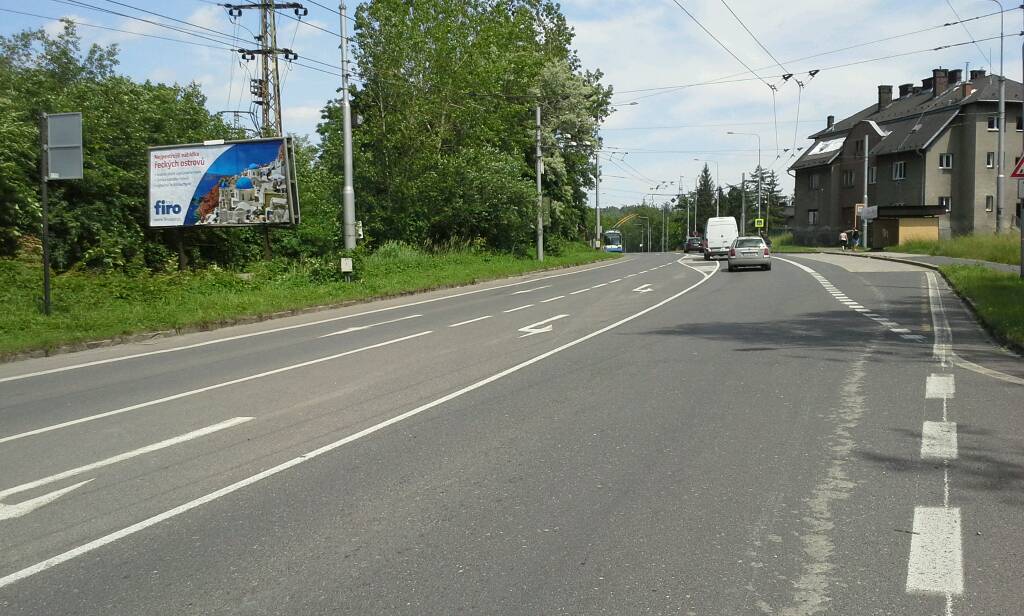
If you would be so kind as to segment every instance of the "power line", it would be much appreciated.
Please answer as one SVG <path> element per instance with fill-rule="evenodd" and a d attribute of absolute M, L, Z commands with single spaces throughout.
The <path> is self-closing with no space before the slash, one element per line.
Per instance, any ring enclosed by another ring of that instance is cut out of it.
<path fill-rule="evenodd" d="M 760 79 L 766 85 L 770 85 L 762 78 L 761 78 L 755 70 L 751 68 L 742 60 L 726 45 L 712 33 L 688 10 L 677 0 L 672 0 L 681 10 L 689 16 L 691 20 L 695 23 L 709 36 L 738 62 L 747 69 L 747 71 Z"/>
<path fill-rule="evenodd" d="M 991 57 L 986 57 L 980 46 L 979 46 L 975 40 L 974 44 L 982 58 L 989 64 L 989 68 L 991 69 Z M 946 0 L 946 2 L 956 18 L 960 21 L 960 16 L 950 1 L 951 0 Z M 962 27 L 967 34 L 973 41 L 974 37 L 968 28 L 966 24 L 961 22 Z"/>
<path fill-rule="evenodd" d="M 747 33 L 758 45 L 784 72 L 788 73 L 789 71 L 783 65 L 763 44 L 758 38 L 746 25 L 725 0 L 721 0 L 722 3 Z"/>

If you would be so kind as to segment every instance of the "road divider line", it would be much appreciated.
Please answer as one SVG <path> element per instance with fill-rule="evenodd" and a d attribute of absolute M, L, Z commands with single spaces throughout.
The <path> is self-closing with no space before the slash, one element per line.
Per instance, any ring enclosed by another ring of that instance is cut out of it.
<path fill-rule="evenodd" d="M 669 297 L 615 322 L 462 388 L 389 419 L 229 485 L 188 502 L 27 567 L 0 578 L 0 589 L 127 537 L 225 496 L 360 439 L 506 377 L 552 356 L 574 347 L 643 316 L 679 298 L 707 282 L 718 270 L 709 274 L 693 269 L 702 275 L 701 280 Z"/>
<path fill-rule="evenodd" d="M 419 314 L 416 314 L 407 316 L 385 321 L 367 325 L 350 327 L 345 329 L 319 336 L 319 338 L 325 338 L 362 330 L 368 329 L 379 326 L 416 318 L 423 317 Z"/>
<path fill-rule="evenodd" d="M 586 292 L 590 290 L 590 288 L 584 288 L 586 289 L 581 289 L 570 293 L 569 295 L 573 295 L 580 294 Z"/>
<path fill-rule="evenodd" d="M 155 350 L 54 368 L 0 378 L 1 383 L 58 373 L 84 368 L 203 347 L 211 345 L 318 325 L 426 304 L 533 283 L 545 280 L 579 274 L 631 262 L 635 258 L 624 258 L 593 267 L 539 277 L 528 280 L 499 285 L 410 302 L 398 305 L 379 308 L 348 315 L 344 315 L 308 322 L 262 330 L 164 349 Z"/>
<path fill-rule="evenodd" d="M 600 283 L 595 285 L 594 285 L 590 288 L 595 289 L 600 288 L 607 285 L 607 283 Z"/>
<path fill-rule="evenodd" d="M 510 294 L 511 295 L 516 295 L 528 293 L 548 288 L 549 288 L 553 285 L 544 285 L 542 286 L 524 290 L 517 291 Z"/>
<path fill-rule="evenodd" d="M 567 297 L 564 295 L 561 295 L 557 296 L 540 301 L 540 303 L 547 303 L 561 299 Z"/>
<path fill-rule="evenodd" d="M 236 417 L 231 419 L 177 436 L 92 463 L 71 469 L 11 488 L 0 491 L 0 500 L 10 496 L 95 470 L 182 443 L 249 422 L 254 417 Z"/>
<path fill-rule="evenodd" d="M 963 575 L 961 517 L 959 508 L 935 507 L 920 507 L 915 507 L 906 588 L 907 593 L 931 593 L 943 595 L 960 595 L 963 591 Z"/>
<path fill-rule="evenodd" d="M 453 328 L 469 324 L 487 319 L 492 318 L 492 314 L 483 316 L 455 323 L 448 326 L 449 328 Z"/>
<path fill-rule="evenodd" d="M 958 458 L 957 427 L 956 422 L 940 421 L 924 421 L 922 429 L 922 437 L 920 454 L 922 459 L 932 459 L 949 460 Z"/>
<path fill-rule="evenodd" d="M 953 374 L 935 374 L 933 373 L 926 378 L 926 390 L 925 395 L 926 399 L 942 399 L 953 398 L 955 395 L 955 379 Z"/>
<path fill-rule="evenodd" d="M 515 312 L 532 307 L 535 304 L 529 304 L 525 305 L 503 311 L 503 313 L 511 313 Z"/>
<path fill-rule="evenodd" d="M 238 384 L 306 367 L 362 352 L 384 347 L 424 336 L 433 333 L 429 330 L 414 334 L 303 362 L 199 388 L 93 415 L 29 431 L 0 438 L 0 444 L 65 428 L 145 408 Z"/>
<path fill-rule="evenodd" d="M 622 280 L 622 278 L 616 278 L 618 279 L 614 279 L 608 282 L 608 284 L 613 284 L 618 282 Z"/>

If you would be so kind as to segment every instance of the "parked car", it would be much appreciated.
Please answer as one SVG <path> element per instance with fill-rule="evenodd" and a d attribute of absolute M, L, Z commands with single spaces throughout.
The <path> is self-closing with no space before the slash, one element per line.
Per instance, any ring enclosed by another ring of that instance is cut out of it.
<path fill-rule="evenodd" d="M 770 248 L 761 237 L 753 236 L 739 237 L 731 244 L 728 253 L 728 271 L 733 272 L 742 267 L 758 267 L 765 270 L 771 270 L 771 259 Z"/>
<path fill-rule="evenodd" d="M 684 246 L 684 253 L 695 252 L 699 252 L 703 251 L 701 238 L 697 237 L 689 237 Z"/>
<path fill-rule="evenodd" d="M 705 260 L 709 260 L 716 256 L 726 256 L 733 241 L 739 236 L 737 223 L 735 217 L 712 217 L 707 220 L 702 246 Z"/>

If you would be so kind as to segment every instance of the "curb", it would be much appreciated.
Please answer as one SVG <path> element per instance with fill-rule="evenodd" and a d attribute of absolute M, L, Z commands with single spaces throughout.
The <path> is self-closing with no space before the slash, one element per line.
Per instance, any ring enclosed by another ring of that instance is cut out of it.
<path fill-rule="evenodd" d="M 476 279 L 466 282 L 435 286 L 386 295 L 380 295 L 334 303 L 238 317 L 168 329 L 127 334 L 100 340 L 91 340 L 52 347 L 0 353 L 0 363 L 6 363 L 29 359 L 41 358 L 99 348 L 103 348 L 201 332 L 213 331 L 229 327 L 313 313 L 438 291 L 461 288 L 498 280 L 508 280 L 540 273 L 582 267 L 615 259 L 601 259 L 596 261 L 580 264 L 541 268 L 524 273 L 503 277 Z"/>
<path fill-rule="evenodd" d="M 978 308 L 970 298 L 960 292 L 944 273 L 939 265 L 909 259 L 848 252 L 825 251 L 820 254 L 845 255 L 893 262 L 921 267 L 937 272 L 945 281 L 947 285 L 953 292 L 967 307 L 974 318 L 993 341 L 1019 356 L 1024 357 L 1024 346 L 1009 339 L 992 327 L 982 316 Z"/>

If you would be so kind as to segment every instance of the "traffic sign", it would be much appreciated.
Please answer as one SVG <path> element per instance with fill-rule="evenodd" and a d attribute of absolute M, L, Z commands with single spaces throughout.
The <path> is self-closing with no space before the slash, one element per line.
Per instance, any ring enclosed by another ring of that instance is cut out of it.
<path fill-rule="evenodd" d="M 1010 175 L 1011 178 L 1024 179 L 1024 169 L 1021 168 L 1024 167 L 1024 157 L 1022 157 L 1017 163 L 1013 171 Z"/>
<path fill-rule="evenodd" d="M 758 218 L 754 219 L 754 227 L 757 228 L 762 228 L 764 227 L 765 219 L 761 218 Z"/>

